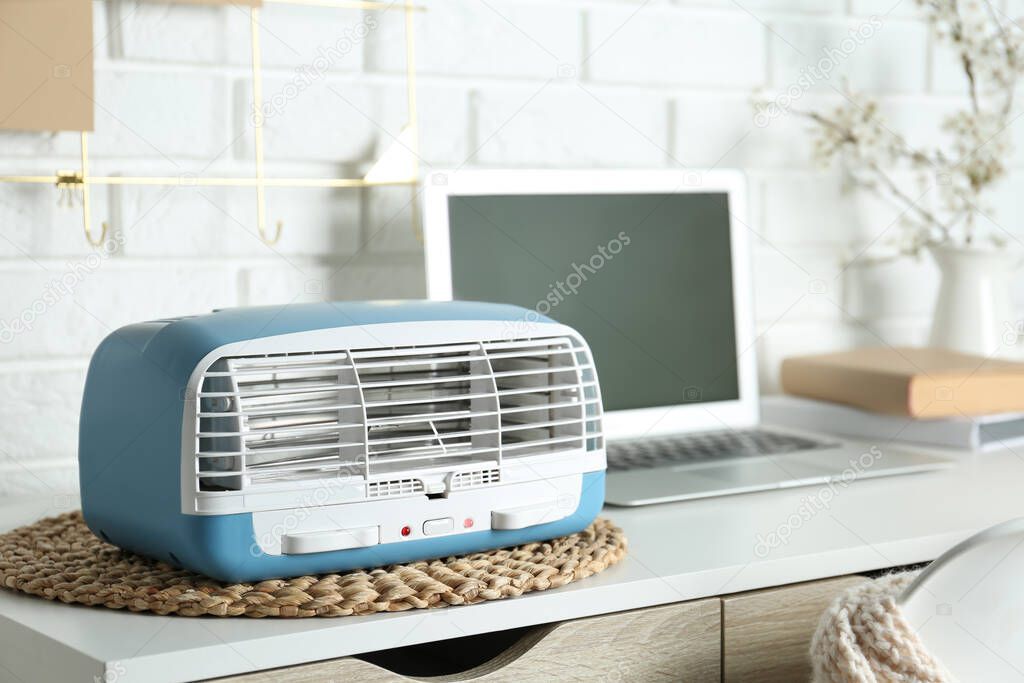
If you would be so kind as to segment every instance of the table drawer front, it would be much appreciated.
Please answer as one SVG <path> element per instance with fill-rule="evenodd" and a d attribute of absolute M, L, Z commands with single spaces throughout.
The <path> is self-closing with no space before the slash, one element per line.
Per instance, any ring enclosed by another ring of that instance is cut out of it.
<path fill-rule="evenodd" d="M 352 657 L 223 679 L 235 683 L 310 683 L 333 679 L 377 683 L 401 681 L 472 681 L 476 683 L 547 683 L 553 680 L 663 681 L 675 683 L 682 681 L 701 683 L 720 680 L 721 644 L 721 600 L 714 598 L 600 616 L 536 627 L 490 661 L 468 670 L 439 677 L 406 677 L 381 666 Z M 436 648 L 460 648 L 468 645 L 461 640 L 436 642 Z"/>
<path fill-rule="evenodd" d="M 722 613 L 723 681 L 730 683 L 756 682 L 760 683 L 787 682 L 809 680 L 811 673 L 809 650 L 812 637 L 821 616 L 835 597 L 844 590 L 868 579 L 852 576 L 798 584 L 722 597 Z"/>

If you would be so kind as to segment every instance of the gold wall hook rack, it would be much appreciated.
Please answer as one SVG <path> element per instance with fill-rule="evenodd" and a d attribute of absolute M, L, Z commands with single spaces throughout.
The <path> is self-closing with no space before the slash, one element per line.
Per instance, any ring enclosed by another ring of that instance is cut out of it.
<path fill-rule="evenodd" d="M 407 123 L 393 144 L 403 154 L 393 156 L 388 149 L 362 178 L 268 178 L 265 172 L 263 122 L 263 87 L 260 35 L 261 8 L 254 6 L 249 9 L 252 52 L 252 89 L 253 93 L 255 165 L 253 176 L 239 177 L 164 176 L 92 176 L 89 171 L 89 144 L 87 132 L 80 132 L 81 170 L 58 170 L 54 175 L 0 175 L 0 183 L 53 184 L 58 189 L 58 202 L 66 200 L 71 207 L 77 192 L 81 193 L 83 230 L 88 243 L 96 248 L 103 245 L 109 232 L 109 223 L 102 220 L 99 236 L 95 236 L 91 216 L 91 186 L 182 186 L 255 188 L 256 192 L 257 228 L 260 237 L 269 247 L 277 244 L 283 233 L 283 221 L 276 220 L 272 236 L 266 228 L 266 188 L 366 188 L 386 186 L 415 186 L 419 181 L 419 138 L 417 127 L 414 27 L 413 14 L 424 9 L 408 0 L 379 1 L 375 0 L 263 0 L 268 4 L 298 5 L 316 7 L 405 12 Z M 413 230 L 416 231 L 416 218 L 413 212 Z M 381 168 L 386 158 L 389 168 Z"/>

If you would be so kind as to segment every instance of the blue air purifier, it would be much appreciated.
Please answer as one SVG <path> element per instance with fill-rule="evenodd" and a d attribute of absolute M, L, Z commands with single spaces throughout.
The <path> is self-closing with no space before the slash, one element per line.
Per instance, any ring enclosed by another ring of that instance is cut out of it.
<path fill-rule="evenodd" d="M 224 310 L 205 315 L 138 323 L 115 331 L 100 344 L 89 366 L 81 415 L 79 456 L 83 515 L 94 534 L 124 549 L 225 581 L 238 582 L 349 570 L 465 553 L 547 539 L 585 529 L 603 504 L 605 459 L 600 391 L 592 358 L 585 340 L 572 329 L 518 307 L 485 303 L 395 301 L 330 303 Z"/>

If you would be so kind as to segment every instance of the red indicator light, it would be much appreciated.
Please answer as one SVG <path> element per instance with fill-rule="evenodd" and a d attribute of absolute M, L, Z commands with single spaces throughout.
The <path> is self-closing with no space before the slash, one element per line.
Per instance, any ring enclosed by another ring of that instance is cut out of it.
<path fill-rule="evenodd" d="M 472 528 L 474 525 L 474 520 L 471 518 L 466 518 L 463 523 L 464 528 Z"/>
<path fill-rule="evenodd" d="M 412 532 L 412 530 L 410 526 L 404 526 L 401 530 L 401 534 L 404 538 L 405 537 L 409 536 Z"/>

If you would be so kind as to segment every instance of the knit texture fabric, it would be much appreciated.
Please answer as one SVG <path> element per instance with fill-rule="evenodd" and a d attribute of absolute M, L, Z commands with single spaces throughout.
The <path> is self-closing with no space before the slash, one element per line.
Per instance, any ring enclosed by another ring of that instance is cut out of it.
<path fill-rule="evenodd" d="M 812 641 L 813 683 L 953 683 L 954 679 L 924 647 L 913 628 L 904 618 L 896 599 L 916 576 L 916 572 L 887 575 L 851 588 L 836 599 L 822 617 Z"/>

